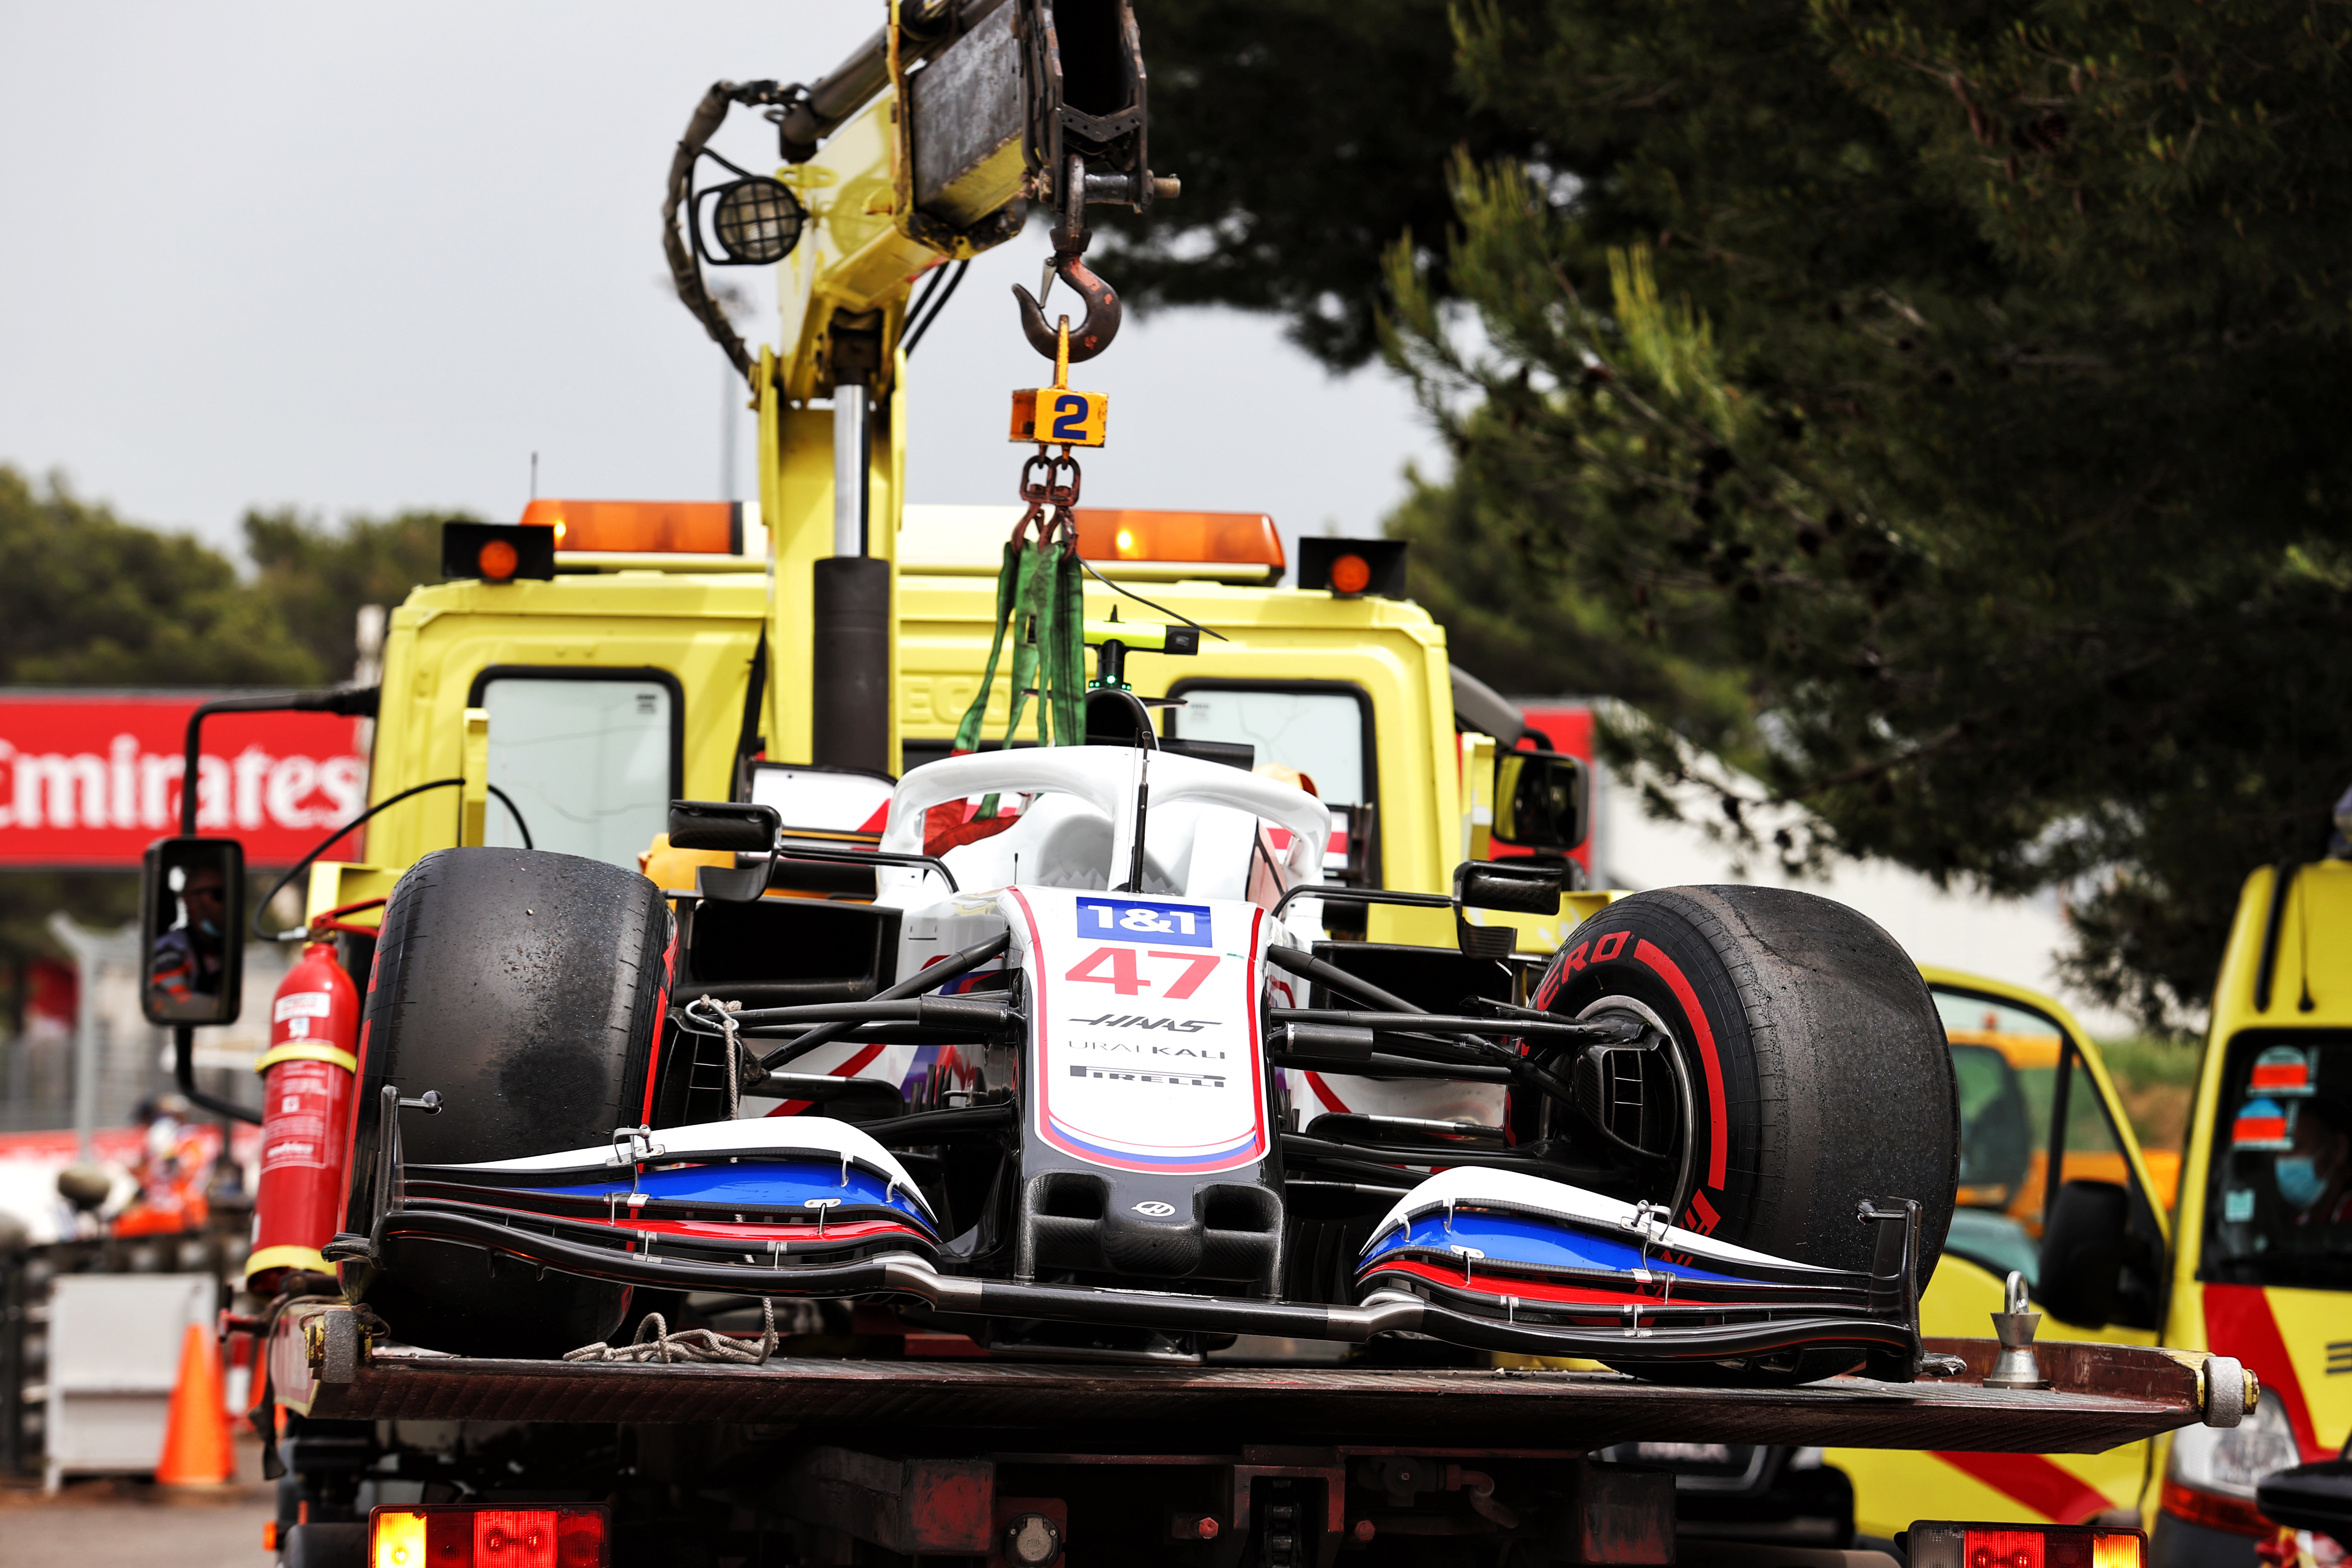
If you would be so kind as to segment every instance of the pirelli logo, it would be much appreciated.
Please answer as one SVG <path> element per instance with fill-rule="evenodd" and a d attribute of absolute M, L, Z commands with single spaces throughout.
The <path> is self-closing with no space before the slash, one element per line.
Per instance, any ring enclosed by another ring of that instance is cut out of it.
<path fill-rule="evenodd" d="M 1196 1073 L 1138 1070 L 1097 1067 L 1081 1064 L 1070 1067 L 1070 1077 L 1085 1079 L 1104 1079 L 1173 1086 L 1223 1089 L 1226 1081 L 1223 1076 Z"/>

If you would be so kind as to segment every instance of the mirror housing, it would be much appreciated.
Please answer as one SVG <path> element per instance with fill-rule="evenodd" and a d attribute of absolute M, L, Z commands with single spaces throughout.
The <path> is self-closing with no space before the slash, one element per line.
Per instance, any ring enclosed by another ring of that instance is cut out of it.
<path fill-rule="evenodd" d="M 674 801 L 670 803 L 668 837 L 672 847 L 761 857 L 753 866 L 699 867 L 697 873 L 698 889 L 705 898 L 729 903 L 749 903 L 763 897 L 770 884 L 782 823 L 781 813 L 772 805 L 750 803 Z"/>
<path fill-rule="evenodd" d="M 2070 1179 L 2060 1187 L 2042 1240 L 2036 1301 L 2052 1315 L 2081 1329 L 2098 1329 L 2110 1322 L 2116 1314 L 2119 1279 L 2126 1251 L 2130 1197 L 2126 1188 L 2115 1183 Z"/>
<path fill-rule="evenodd" d="M 1590 832 L 1590 776 L 1584 763 L 1575 756 L 1552 752 L 1496 749 L 1492 834 L 1495 841 L 1543 853 L 1562 854 L 1583 843 Z"/>
<path fill-rule="evenodd" d="M 672 801 L 669 807 L 668 836 L 671 847 L 688 849 L 765 854 L 773 849 L 782 828 L 782 816 L 774 806 L 758 804 L 698 801 Z"/>
<path fill-rule="evenodd" d="M 141 1000 L 142 1013 L 150 1023 L 164 1026 L 217 1026 L 236 1022 L 240 1011 L 245 918 L 243 846 L 236 839 L 187 837 L 156 839 L 145 852 L 140 922 L 142 942 Z"/>
<path fill-rule="evenodd" d="M 1546 916 L 1557 913 L 1566 875 L 1564 868 L 1514 862 L 1468 861 L 1457 866 L 1454 878 L 1454 900 L 1461 907 Z"/>

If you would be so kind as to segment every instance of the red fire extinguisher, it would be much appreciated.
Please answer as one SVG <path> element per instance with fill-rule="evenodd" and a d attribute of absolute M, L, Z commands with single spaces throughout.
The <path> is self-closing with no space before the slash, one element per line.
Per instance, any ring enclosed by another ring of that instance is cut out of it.
<path fill-rule="evenodd" d="M 247 1287 L 264 1298 L 273 1295 L 287 1268 L 332 1273 L 320 1250 L 339 1228 L 345 1194 L 350 1123 L 357 1068 L 355 1047 L 360 1014 L 359 995 L 329 942 L 310 942 L 274 994 L 269 1047 L 255 1063 L 264 1080 L 264 1116 L 252 1249 L 247 1263 Z"/>

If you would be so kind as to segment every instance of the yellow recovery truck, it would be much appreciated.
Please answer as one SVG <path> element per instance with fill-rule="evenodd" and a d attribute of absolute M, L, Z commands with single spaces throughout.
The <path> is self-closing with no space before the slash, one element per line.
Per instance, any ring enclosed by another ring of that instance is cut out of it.
<path fill-rule="evenodd" d="M 2259 1394 L 2236 1363 L 2131 1345 L 2039 1346 L 2031 1312 L 1997 1314 L 2000 1340 L 1923 1336 L 1919 1294 L 1943 1249 L 1962 1160 L 1951 1056 L 1930 992 L 1883 931 L 1827 900 L 1747 887 L 1587 894 L 1566 884 L 1587 795 L 1575 761 L 1529 748 L 1510 706 L 1454 672 L 1388 542 L 1311 542 L 1295 587 L 1265 518 L 1086 510 L 1077 458 L 1107 437 L 1104 400 L 1070 383 L 1117 333 L 1117 294 L 1084 265 L 1086 204 L 1171 198 L 1148 162 L 1141 37 L 1124 0 L 901 0 L 872 42 L 814 85 L 716 84 L 681 142 L 665 214 L 679 292 L 746 376 L 761 410 L 761 507 L 541 500 L 518 525 L 449 527 L 445 574 L 394 612 L 380 689 L 289 700 L 375 717 L 365 855 L 310 866 L 305 932 L 327 976 L 274 998 L 260 1229 L 287 1223 L 271 1181 L 340 1215 L 332 1236 L 276 1237 L 251 1284 L 288 1480 L 277 1543 L 299 1568 L 909 1562 L 1265 1563 L 1814 1562 L 1752 1533 L 1677 1542 L 1675 1474 L 1608 1453 L 1622 1443 L 2099 1451 L 2190 1423 L 2235 1426 Z M 1072 319 L 1021 290 L 1020 333 L 1051 368 L 1008 374 L 1019 505 L 926 510 L 903 503 L 907 353 L 971 255 L 1019 231 L 1024 202 L 1046 206 Z M 2132 1530 L 1912 1521 L 1911 1563 L 2137 1563 Z M 709 303 L 703 262 L 783 263 L 784 345 L 752 353 Z M 192 834 L 152 850 L 147 918 L 161 950 L 196 878 L 240 886 L 234 845 Z M 709 138 L 733 106 L 770 109 L 783 166 L 700 187 Z M 180 1041 L 237 1008 L 234 978 L 154 1004 Z"/>

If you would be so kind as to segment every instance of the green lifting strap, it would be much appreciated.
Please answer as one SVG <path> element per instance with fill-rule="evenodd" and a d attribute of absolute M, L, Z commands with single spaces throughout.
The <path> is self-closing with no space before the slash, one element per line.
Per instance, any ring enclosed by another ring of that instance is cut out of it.
<path fill-rule="evenodd" d="M 1047 526 L 1034 543 L 1018 537 L 1005 544 L 999 579 L 994 628 L 980 689 L 960 722 L 952 749 L 960 754 L 976 750 L 1008 630 L 1014 637 L 1005 744 L 1010 747 L 1018 732 L 1030 695 L 1039 695 L 1035 731 L 1040 745 L 1083 743 L 1084 658 L 1083 575 L 1068 529 Z M 983 802 L 978 816 L 992 819 L 996 802 L 992 795 Z"/>

